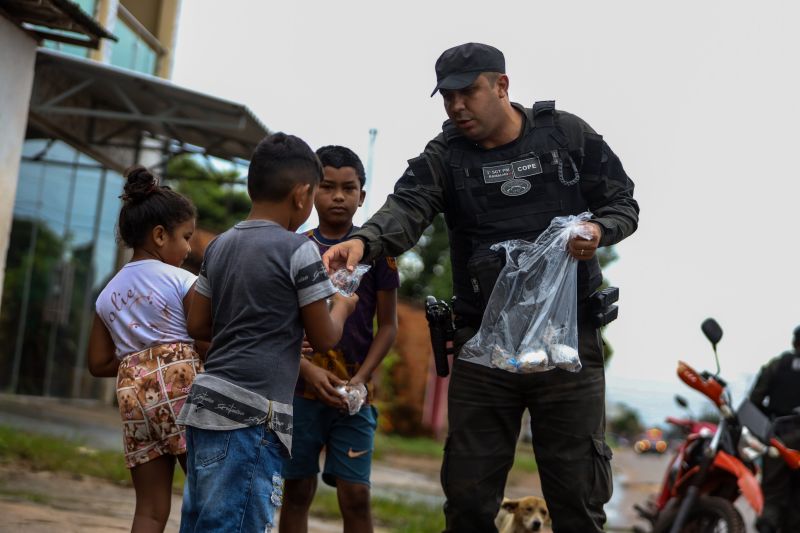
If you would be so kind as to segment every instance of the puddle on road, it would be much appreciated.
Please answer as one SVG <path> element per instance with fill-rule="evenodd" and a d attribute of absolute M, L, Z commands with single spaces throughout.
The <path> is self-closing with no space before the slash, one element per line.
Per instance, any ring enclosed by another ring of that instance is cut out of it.
<path fill-rule="evenodd" d="M 613 479 L 613 493 L 611 501 L 605 507 L 605 511 L 607 516 L 606 531 L 615 532 L 630 532 L 636 523 L 635 518 L 634 504 L 645 502 L 649 494 L 639 489 L 632 489 L 628 484 L 628 479 L 624 472 L 614 472 Z"/>
<path fill-rule="evenodd" d="M 619 506 L 625 498 L 620 496 L 623 491 L 623 482 L 625 478 L 624 474 L 616 471 L 613 476 L 613 493 L 611 501 L 606 505 L 605 509 L 607 517 L 607 524 L 611 527 L 620 527 L 623 519 L 623 514 L 619 508 Z"/>
<path fill-rule="evenodd" d="M 633 526 L 647 527 L 646 521 L 641 521 L 633 507 L 636 504 L 643 504 L 658 492 L 660 481 L 668 460 L 668 456 L 639 456 L 627 450 L 617 450 L 614 457 L 613 493 L 611 501 L 605 507 L 608 531 L 627 532 L 632 531 Z"/>

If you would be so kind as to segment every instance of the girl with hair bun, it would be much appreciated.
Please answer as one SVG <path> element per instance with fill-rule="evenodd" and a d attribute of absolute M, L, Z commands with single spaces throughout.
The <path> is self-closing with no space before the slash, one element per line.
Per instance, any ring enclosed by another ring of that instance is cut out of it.
<path fill-rule="evenodd" d="M 196 374 L 201 371 L 201 361 L 186 325 L 190 290 L 197 277 L 180 267 L 190 251 L 189 241 L 195 229 L 196 210 L 188 199 L 166 186 L 159 185 L 158 178 L 143 166 L 135 166 L 125 172 L 126 181 L 118 223 L 118 239 L 133 250 L 132 258 L 107 284 L 96 301 L 96 312 L 90 338 L 88 360 L 90 373 L 97 377 L 116 377 L 118 402 L 123 424 L 123 440 L 126 465 L 130 470 L 136 494 L 136 506 L 132 532 L 163 532 L 170 513 L 172 479 L 176 459 L 184 470 L 186 446 L 183 427 L 175 423 Z"/>

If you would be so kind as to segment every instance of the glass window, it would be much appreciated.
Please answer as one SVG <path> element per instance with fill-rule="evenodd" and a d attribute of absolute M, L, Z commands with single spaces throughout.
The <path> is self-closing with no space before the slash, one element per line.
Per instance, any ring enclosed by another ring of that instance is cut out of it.
<path fill-rule="evenodd" d="M 77 3 L 82 10 L 91 17 L 95 17 L 96 0 L 73 0 L 73 3 Z"/>
<path fill-rule="evenodd" d="M 85 354 L 97 296 L 107 280 L 116 272 L 118 249 L 114 236 L 122 186 L 122 178 L 63 143 L 37 139 L 25 142 L 14 210 L 0 313 L 0 388 L 12 388 L 15 392 L 58 396 L 85 395 L 98 386 L 86 370 Z M 36 161 L 31 157 L 42 154 Z"/>
<path fill-rule="evenodd" d="M 56 50 L 76 56 L 85 58 L 89 56 L 89 49 L 85 47 L 81 46 L 58 42 L 57 41 L 45 40 L 42 45 L 47 48 Z M 92 17 L 95 15 L 96 0 L 75 0 L 74 3 L 77 3 L 84 13 Z M 74 34 L 71 32 L 61 31 L 50 28 L 44 28 L 46 31 L 59 33 L 78 38 L 84 38 L 79 34 Z"/>
<path fill-rule="evenodd" d="M 89 55 L 89 49 L 86 47 L 49 40 L 43 41 L 43 46 L 46 48 L 55 50 L 79 57 L 87 58 Z"/>
<path fill-rule="evenodd" d="M 132 29 L 119 19 L 114 32 L 119 40 L 112 45 L 111 64 L 123 68 L 152 75 L 156 73 L 157 56 L 156 52 L 146 44 L 144 40 Z"/>

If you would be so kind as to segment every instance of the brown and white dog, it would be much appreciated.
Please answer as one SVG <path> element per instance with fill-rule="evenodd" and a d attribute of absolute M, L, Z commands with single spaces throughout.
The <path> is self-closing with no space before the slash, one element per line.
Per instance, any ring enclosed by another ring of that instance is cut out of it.
<path fill-rule="evenodd" d="M 523 498 L 515 499 L 504 498 L 499 512 L 495 520 L 495 524 L 498 529 L 499 533 L 517 533 L 548 532 L 552 531 L 550 516 L 544 499 L 536 496 L 528 496 Z"/>
<path fill-rule="evenodd" d="M 168 365 L 165 372 L 165 384 L 169 384 L 175 396 L 180 395 L 177 393 L 188 393 L 191 384 L 193 379 L 193 369 L 190 363 L 181 362 Z"/>
<path fill-rule="evenodd" d="M 129 387 L 127 388 L 122 388 L 117 391 L 117 396 L 120 412 L 123 418 L 127 420 L 140 419 L 144 418 L 141 410 L 138 398 L 134 387 Z"/>
<path fill-rule="evenodd" d="M 146 408 L 154 406 L 161 401 L 161 396 L 160 391 L 161 387 L 158 379 L 154 375 L 144 378 L 142 381 L 138 393 L 140 404 Z"/>

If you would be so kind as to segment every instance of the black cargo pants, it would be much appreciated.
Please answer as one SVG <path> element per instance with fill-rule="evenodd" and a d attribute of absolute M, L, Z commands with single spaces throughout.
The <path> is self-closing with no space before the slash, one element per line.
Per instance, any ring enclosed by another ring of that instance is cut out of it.
<path fill-rule="evenodd" d="M 526 408 L 530 409 L 533 442 L 543 493 L 551 515 L 554 533 L 585 533 L 602 532 L 606 517 L 602 507 L 611 498 L 612 482 L 610 463 L 611 451 L 604 439 L 605 417 L 605 385 L 602 348 L 599 332 L 585 319 L 579 319 L 579 351 L 583 367 L 577 374 L 558 369 L 535 374 L 515 374 L 458 360 L 454 363 L 448 391 L 448 414 L 449 428 L 441 474 L 441 480 L 445 495 L 446 533 L 495 532 L 494 520 L 502 500 L 508 473 L 512 467 L 523 414 Z"/>
<path fill-rule="evenodd" d="M 762 478 L 761 483 L 764 499 L 764 507 L 761 515 L 756 522 L 756 529 L 761 533 L 787 533 L 800 531 L 800 472 L 791 470 L 782 459 L 765 456 L 763 460 Z"/>

